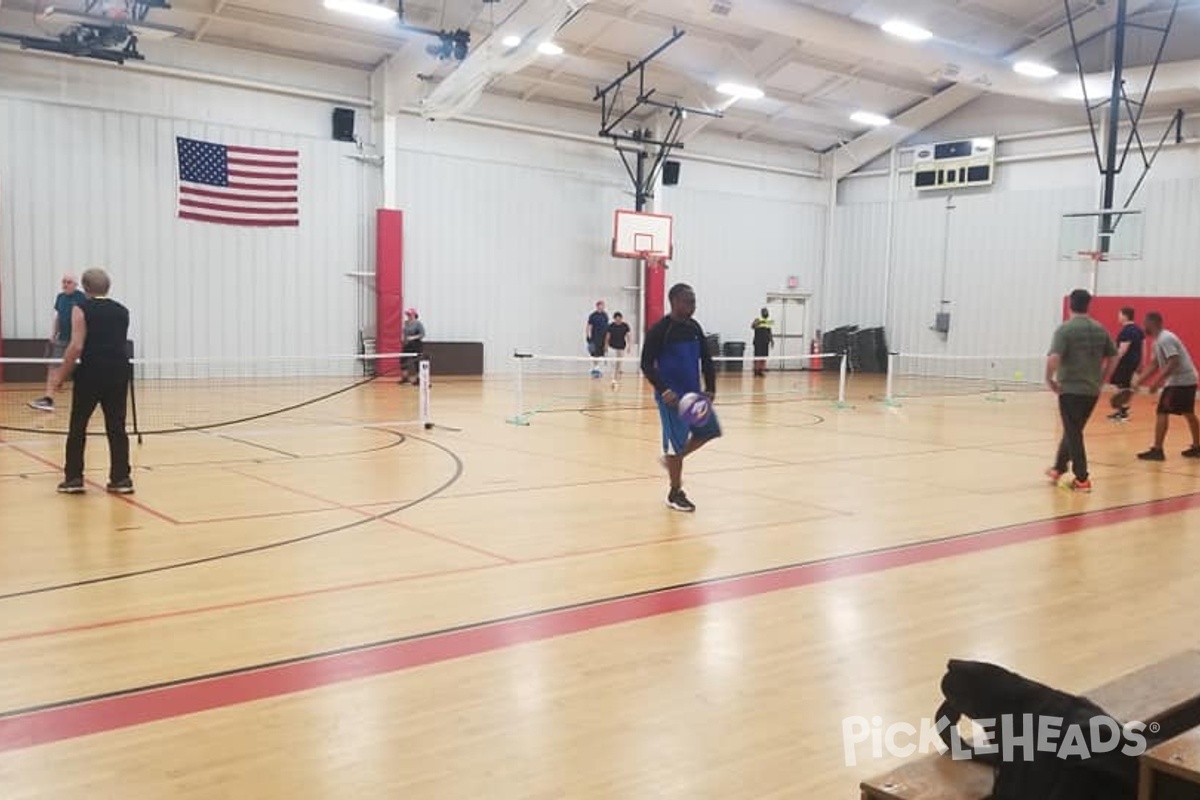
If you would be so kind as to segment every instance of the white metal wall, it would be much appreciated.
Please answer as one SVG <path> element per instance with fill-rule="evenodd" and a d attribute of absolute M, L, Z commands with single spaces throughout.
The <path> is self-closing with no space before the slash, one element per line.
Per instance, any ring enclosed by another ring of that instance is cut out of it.
<path fill-rule="evenodd" d="M 786 291 L 789 276 L 798 277 L 797 292 L 817 293 L 823 264 L 826 209 L 811 198 L 812 183 L 819 188 L 820 182 L 809 179 L 780 177 L 769 187 L 757 185 L 753 175 L 739 175 L 737 170 L 718 170 L 724 174 L 706 176 L 692 164 L 684 164 L 679 187 L 665 188 L 664 212 L 675 215 L 676 255 L 666 283 L 687 282 L 696 288 L 698 302 L 697 317 L 707 332 L 721 335 L 722 341 L 751 341 L 750 324 L 765 303 L 767 293 Z M 720 189 L 705 177 L 715 178 L 724 184 Z"/>
<path fill-rule="evenodd" d="M 830 293 L 833 310 L 828 324 L 886 325 L 893 350 L 954 355 L 1036 355 L 1044 352 L 1054 326 L 1060 321 L 1062 296 L 1074 288 L 1089 286 L 1090 272 L 1079 263 L 1057 260 L 1061 214 L 1098 209 L 1100 179 L 1087 134 L 1056 129 L 1043 137 L 1023 136 L 1001 147 L 996 186 L 955 193 L 947 224 L 946 194 L 913 192 L 910 173 L 900 172 L 891 233 L 891 276 L 888 282 L 888 182 L 886 159 L 874 165 L 874 174 L 847 180 L 840 189 Z M 1102 264 L 1098 287 L 1099 294 L 1200 295 L 1200 271 L 1196 267 L 1200 233 L 1200 147 L 1184 146 L 1164 151 L 1131 206 L 1146 210 L 1143 260 Z M 985 108 L 966 111 L 942 124 L 944 135 L 984 135 L 994 130 Z M 943 263 L 946 307 L 951 314 L 950 334 L 945 337 L 930 330 L 943 298 Z M 1120 184 L 1127 192 L 1140 173 L 1140 156 L 1133 150 Z M 939 132 L 923 132 L 921 141 L 940 139 Z"/>
<path fill-rule="evenodd" d="M 621 310 L 638 329 L 637 273 L 633 262 L 612 258 L 610 251 L 614 210 L 633 207 L 630 182 L 616 152 L 602 145 L 453 123 L 441 125 L 402 119 L 397 159 L 398 203 L 405 212 L 405 303 L 419 308 L 431 339 L 483 341 L 488 371 L 511 370 L 511 353 L 518 348 L 546 354 L 583 356 L 586 317 L 597 299 L 605 298 L 610 312 Z M 824 208 L 814 202 L 809 179 L 704 163 L 684 162 L 680 186 L 663 188 L 661 212 L 675 215 L 675 257 L 666 280 L 692 282 L 699 295 L 698 318 L 709 331 L 745 340 L 750 322 L 769 291 L 785 288 L 787 275 L 800 275 L 803 289 L 814 288 L 823 255 Z"/>
<path fill-rule="evenodd" d="M 60 87 L 43 101 L 3 94 L 12 84 L 0 85 L 0 280 L 3 286 L 3 335 L 10 339 L 48 336 L 59 275 L 104 266 L 114 276 L 113 296 L 131 306 L 133 336 L 140 356 L 156 358 L 216 358 L 346 354 L 357 351 L 357 285 L 344 273 L 365 269 L 362 222 L 377 177 L 366 174 L 362 165 L 344 157 L 353 147 L 313 136 L 281 133 L 278 129 L 315 130 L 320 119 L 328 130 L 329 106 L 320 102 L 261 97 L 264 127 L 222 124 L 222 117 L 249 118 L 254 92 L 226 91 L 224 105 L 211 100 L 212 89 L 172 79 L 122 76 L 106 83 L 106 72 L 64 72 L 55 64 L 51 83 Z M 297 148 L 301 154 L 301 225 L 298 229 L 260 230 L 186 222 L 175 218 L 175 136 L 179 135 L 254 146 Z M 161 109 L 141 112 L 97 108 L 99 98 L 118 109 L 135 86 L 181 112 L 177 117 Z M 75 103 L 89 79 L 100 86 L 88 108 Z M 33 70 L 23 78 L 27 89 L 45 77 Z M 22 62 L 45 69 L 44 61 Z M 186 119 L 184 112 L 210 121 Z"/>

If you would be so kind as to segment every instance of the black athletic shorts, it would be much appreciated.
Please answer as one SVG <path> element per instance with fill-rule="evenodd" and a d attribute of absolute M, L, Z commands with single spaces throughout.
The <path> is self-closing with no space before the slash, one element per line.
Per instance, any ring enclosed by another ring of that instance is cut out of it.
<path fill-rule="evenodd" d="M 1197 385 L 1175 386 L 1164 387 L 1161 391 L 1157 409 L 1157 413 L 1161 414 L 1182 415 L 1194 413 Z"/>
<path fill-rule="evenodd" d="M 1111 380 L 1112 384 L 1119 388 L 1130 388 L 1132 383 L 1132 378 L 1136 370 L 1135 366 L 1119 365 L 1114 371 Z"/>

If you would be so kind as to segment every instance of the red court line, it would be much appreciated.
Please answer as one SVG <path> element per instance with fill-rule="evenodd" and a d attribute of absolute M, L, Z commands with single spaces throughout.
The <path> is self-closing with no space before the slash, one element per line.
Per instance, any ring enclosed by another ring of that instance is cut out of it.
<path fill-rule="evenodd" d="M 1105 526 L 1200 508 L 1200 493 L 1173 498 L 1000 528 L 991 531 L 766 570 L 590 602 L 330 652 L 86 698 L 0 715 L 0 753 L 114 730 L 399 671 L 717 603 L 964 555 Z"/>
<path fill-rule="evenodd" d="M 85 478 L 86 484 L 110 496 L 173 525 L 181 525 L 179 521 L 161 512 L 134 499 L 130 495 L 112 494 L 106 492 L 104 484 Z M 44 458 L 13 443 L 8 443 L 9 447 L 32 459 L 57 470 L 61 470 L 61 465 Z"/>

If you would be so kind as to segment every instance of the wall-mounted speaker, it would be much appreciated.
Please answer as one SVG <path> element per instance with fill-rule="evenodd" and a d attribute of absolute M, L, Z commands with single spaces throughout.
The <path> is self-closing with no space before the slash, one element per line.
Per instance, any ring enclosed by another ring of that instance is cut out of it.
<path fill-rule="evenodd" d="M 664 161 L 663 166 L 663 184 L 667 186 L 673 186 L 678 184 L 680 171 L 680 163 L 676 161 Z"/>
<path fill-rule="evenodd" d="M 333 139 L 337 141 L 354 142 L 355 140 L 354 128 L 355 124 L 355 113 L 353 109 L 337 107 L 333 110 L 332 121 Z"/>

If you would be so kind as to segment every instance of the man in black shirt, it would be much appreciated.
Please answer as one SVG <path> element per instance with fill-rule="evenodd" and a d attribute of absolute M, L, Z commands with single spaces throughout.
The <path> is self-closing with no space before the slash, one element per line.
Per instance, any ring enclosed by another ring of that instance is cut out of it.
<path fill-rule="evenodd" d="M 1125 307 L 1120 310 L 1118 319 L 1122 327 L 1116 340 L 1118 351 L 1118 362 L 1111 380 L 1118 389 L 1130 388 L 1134 377 L 1142 363 L 1144 344 L 1144 330 L 1134 322 L 1135 310 L 1130 307 Z M 1127 404 L 1108 417 L 1115 421 L 1127 421 L 1129 417 L 1129 405 Z"/>
<path fill-rule="evenodd" d="M 54 388 L 57 392 L 65 380 L 75 372 L 69 430 L 66 445 L 65 480 L 57 487 L 60 493 L 84 493 L 84 455 L 88 423 L 98 403 L 102 407 L 110 453 L 109 492 L 130 494 L 134 491 L 129 460 L 129 440 L 125 427 L 127 398 L 131 369 L 126 348 L 130 314 L 124 306 L 106 297 L 111 285 L 108 274 L 99 269 L 88 269 L 80 279 L 87 301 L 73 309 L 72 337 L 64 354 L 63 366 L 56 379 Z"/>
<path fill-rule="evenodd" d="M 622 361 L 628 347 L 628 338 L 630 331 L 629 325 L 625 323 L 621 312 L 614 312 L 612 321 L 607 330 L 607 348 L 613 352 L 615 368 L 612 384 L 615 389 L 623 375 L 623 366 Z"/>

